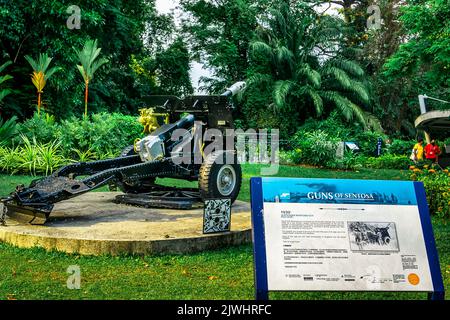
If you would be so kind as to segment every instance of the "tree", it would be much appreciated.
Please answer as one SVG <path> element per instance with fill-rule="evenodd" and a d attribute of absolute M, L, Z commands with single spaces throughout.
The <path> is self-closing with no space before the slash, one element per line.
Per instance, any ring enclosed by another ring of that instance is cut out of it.
<path fill-rule="evenodd" d="M 450 8 L 448 0 L 407 0 L 407 5 L 401 9 L 401 14 L 400 18 L 409 37 L 408 41 L 400 45 L 399 50 L 385 63 L 385 75 L 397 78 L 406 76 L 410 74 L 420 77 L 422 81 L 434 85 L 434 87 L 444 89 L 443 92 L 450 87 L 450 19 Z"/>
<path fill-rule="evenodd" d="M 388 13 L 383 17 L 387 23 L 390 16 L 394 16 L 399 26 L 395 28 L 385 30 L 389 40 L 393 33 L 397 34 L 398 40 L 382 42 L 379 47 L 390 49 L 379 62 L 380 67 L 375 81 L 376 89 L 376 96 L 379 100 L 379 113 L 391 134 L 414 136 L 416 132 L 414 125 L 415 118 L 420 114 L 417 95 L 422 94 L 438 97 L 448 101 L 450 82 L 450 7 L 447 0 L 407 0 L 388 10 L 382 11 Z M 437 104 L 433 107 L 446 107 L 445 104 Z M 388 46 L 391 42 L 395 45 Z"/>
<path fill-rule="evenodd" d="M 157 79 L 159 83 L 159 87 L 158 92 L 161 94 L 172 94 L 180 96 L 188 94 L 192 94 L 193 90 L 189 74 L 190 66 L 190 59 L 188 50 L 185 44 L 181 38 L 177 38 L 167 49 L 157 53 L 155 59 L 155 63 Z"/>
<path fill-rule="evenodd" d="M 311 115 L 320 116 L 337 108 L 347 121 L 357 120 L 366 129 L 372 128 L 381 129 L 378 120 L 363 109 L 369 100 L 368 91 L 362 80 L 364 73 L 363 69 L 354 61 L 346 58 L 343 44 L 344 38 L 341 30 L 342 20 L 329 16 L 319 16 L 315 10 L 308 4 L 302 2 L 290 3 L 286 1 L 281 1 L 278 5 L 271 7 L 263 17 L 257 31 L 257 38 L 250 44 L 252 68 L 249 73 L 248 83 L 250 87 L 268 87 L 271 91 L 273 106 L 277 113 L 291 112 L 295 110 L 300 118 L 304 120 Z"/>
<path fill-rule="evenodd" d="M 32 82 L 37 89 L 38 97 L 37 106 L 38 110 L 38 114 L 40 114 L 41 104 L 42 106 L 41 96 L 48 80 L 54 73 L 62 69 L 59 67 L 53 67 L 48 69 L 51 62 L 53 58 L 50 57 L 46 54 L 39 54 L 38 60 L 35 60 L 29 56 L 25 56 L 25 58 L 29 63 L 33 69 L 33 72 L 31 76 Z"/>
<path fill-rule="evenodd" d="M 84 116 L 87 117 L 87 110 L 89 89 L 89 85 L 93 78 L 95 73 L 100 67 L 108 62 L 108 60 L 104 58 L 99 58 L 99 55 L 102 49 L 97 47 L 97 40 L 88 40 L 81 51 L 74 48 L 81 64 L 82 65 L 76 65 L 81 74 L 83 78 L 85 86 L 85 101 L 84 99 L 85 107 Z"/>
<path fill-rule="evenodd" d="M 52 85 L 45 88 L 46 111 L 61 119 L 83 112 L 83 97 L 74 93 L 84 89 L 84 85 L 77 80 L 79 71 L 73 66 L 77 63 L 77 58 L 71 47 L 81 48 L 88 39 L 98 39 L 98 46 L 103 48 L 102 53 L 111 61 L 95 74 L 97 80 L 89 88 L 89 107 L 91 112 L 108 111 L 117 111 L 136 114 L 143 94 L 149 94 L 134 83 L 136 79 L 131 66 L 131 56 L 147 56 L 142 39 L 146 36 L 147 27 L 152 25 L 157 12 L 153 0 L 137 0 L 133 1 L 115 0 L 79 1 L 75 3 L 81 8 L 81 29 L 69 29 L 65 23 L 71 14 L 66 11 L 75 2 L 68 0 L 0 0 L 0 59 L 4 58 L 14 62 L 9 73 L 14 77 L 10 87 L 15 91 L 14 98 L 10 96 L 5 98 L 4 114 L 8 116 L 18 115 L 22 118 L 30 116 L 35 110 L 34 103 L 29 103 L 35 99 L 34 87 L 29 80 L 28 63 L 24 58 L 24 54 L 36 57 L 41 53 L 45 53 L 54 58 L 63 69 L 52 77 Z M 150 37 L 160 37 L 156 32 Z"/>
<path fill-rule="evenodd" d="M 202 87 L 205 91 L 218 93 L 231 84 L 246 77 L 246 72 L 249 66 L 248 52 L 249 44 L 254 35 L 257 22 L 256 16 L 262 11 L 266 1 L 254 0 L 180 0 L 181 7 L 187 14 L 182 24 L 184 32 L 193 54 L 193 59 L 198 61 L 212 72 L 212 77 L 205 77 L 201 78 Z"/>

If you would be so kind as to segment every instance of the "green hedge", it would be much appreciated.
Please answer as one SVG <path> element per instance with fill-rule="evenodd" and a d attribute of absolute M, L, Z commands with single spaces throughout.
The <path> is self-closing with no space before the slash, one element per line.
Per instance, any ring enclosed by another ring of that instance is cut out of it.
<path fill-rule="evenodd" d="M 73 117 L 63 121 L 60 123 L 56 123 L 53 117 L 41 114 L 40 117 L 36 114 L 31 118 L 18 125 L 18 131 L 30 140 L 36 139 L 37 143 L 44 144 L 59 141 L 61 150 L 65 157 L 77 160 L 85 155 L 89 155 L 89 159 L 98 159 L 118 155 L 123 148 L 134 143 L 135 139 L 143 136 L 142 132 L 144 128 L 137 122 L 137 117 L 124 115 L 117 113 L 99 113 L 93 114 L 87 118 L 77 118 Z M 22 145 L 23 142 L 19 135 L 13 141 L 13 146 Z"/>
<path fill-rule="evenodd" d="M 404 169 L 404 170 L 408 169 L 411 164 L 411 161 L 408 156 L 402 156 L 388 154 L 384 154 L 379 157 L 370 157 L 366 158 L 362 157 L 357 163 L 360 163 L 363 167 L 377 169 Z"/>
<path fill-rule="evenodd" d="M 430 169 L 425 165 L 423 169 L 421 169 L 411 166 L 412 173 L 411 178 L 416 181 L 422 181 L 426 190 L 427 200 L 430 209 L 430 213 L 442 218 L 450 218 L 450 175 L 449 170 Z"/>

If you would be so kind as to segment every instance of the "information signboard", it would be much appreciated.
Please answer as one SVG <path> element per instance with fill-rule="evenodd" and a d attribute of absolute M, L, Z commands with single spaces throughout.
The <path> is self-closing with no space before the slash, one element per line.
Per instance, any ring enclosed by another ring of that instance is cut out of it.
<path fill-rule="evenodd" d="M 255 262 L 255 285 L 258 299 L 267 299 L 269 291 L 414 291 L 429 292 L 432 299 L 442 299 L 445 294 L 423 184 L 419 182 L 397 181 L 319 179 L 287 178 L 251 178 L 251 191 L 252 219 Z"/>

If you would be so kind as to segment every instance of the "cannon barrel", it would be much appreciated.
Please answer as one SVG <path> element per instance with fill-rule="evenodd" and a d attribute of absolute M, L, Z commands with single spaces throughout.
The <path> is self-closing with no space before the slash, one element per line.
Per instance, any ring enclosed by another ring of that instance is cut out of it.
<path fill-rule="evenodd" d="M 228 88 L 227 89 L 224 93 L 220 94 L 223 96 L 227 96 L 231 97 L 244 90 L 246 86 L 246 82 L 242 81 L 240 81 L 233 84 L 233 85 Z"/>

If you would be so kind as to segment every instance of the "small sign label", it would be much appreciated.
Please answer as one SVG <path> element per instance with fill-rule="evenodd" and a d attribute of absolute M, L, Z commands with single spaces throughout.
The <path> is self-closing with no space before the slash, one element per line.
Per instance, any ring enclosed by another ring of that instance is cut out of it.
<path fill-rule="evenodd" d="M 203 228 L 203 233 L 206 234 L 212 233 L 225 232 L 230 231 L 231 221 L 231 199 L 209 199 L 205 201 L 204 207 Z"/>

